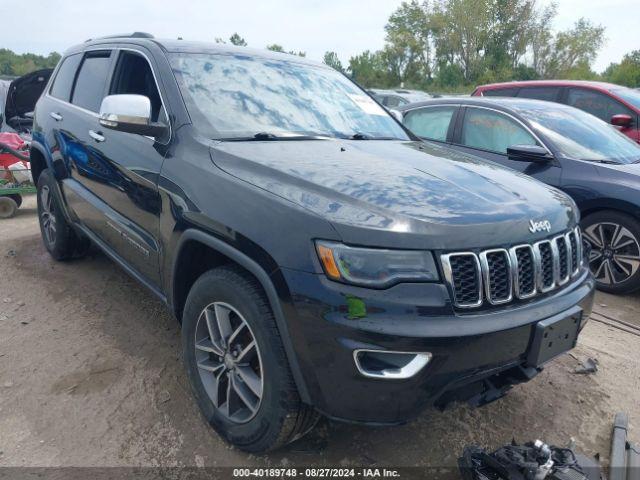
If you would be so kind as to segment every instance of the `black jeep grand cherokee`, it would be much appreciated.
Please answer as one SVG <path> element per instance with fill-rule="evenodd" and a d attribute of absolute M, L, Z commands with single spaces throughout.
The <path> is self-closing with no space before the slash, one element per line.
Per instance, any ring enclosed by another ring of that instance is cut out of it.
<path fill-rule="evenodd" d="M 420 143 L 354 83 L 326 66 L 285 54 L 179 41 L 161 41 L 141 33 L 89 41 L 66 52 L 36 108 L 31 159 L 38 190 L 38 210 L 45 247 L 59 261 L 81 254 L 92 241 L 166 303 L 182 324 L 184 359 L 195 397 L 207 420 L 224 438 L 246 451 L 263 451 L 293 440 L 308 431 L 321 413 L 333 418 L 375 424 L 393 424 L 408 420 L 429 405 L 443 406 L 453 400 L 469 400 L 478 405 L 501 396 L 511 385 L 531 379 L 547 360 L 573 347 L 591 308 L 594 283 L 584 265 L 576 206 L 565 194 L 524 176 L 460 153 Z"/>

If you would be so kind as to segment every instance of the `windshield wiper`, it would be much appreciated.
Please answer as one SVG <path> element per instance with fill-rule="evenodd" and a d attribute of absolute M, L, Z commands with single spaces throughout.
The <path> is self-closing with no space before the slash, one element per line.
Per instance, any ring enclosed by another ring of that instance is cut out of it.
<path fill-rule="evenodd" d="M 291 134 L 279 135 L 269 132 L 259 132 L 250 136 L 243 136 L 214 139 L 219 141 L 236 142 L 259 141 L 288 141 L 311 140 L 318 140 L 330 138 L 329 136 L 320 134 Z"/>
<path fill-rule="evenodd" d="M 589 161 L 599 163 L 619 165 L 623 163 L 618 161 L 607 159 L 591 159 L 587 161 Z"/>
<path fill-rule="evenodd" d="M 400 140 L 400 139 L 396 137 L 384 136 L 374 136 L 359 132 L 357 132 L 348 137 L 348 138 L 352 140 Z"/>

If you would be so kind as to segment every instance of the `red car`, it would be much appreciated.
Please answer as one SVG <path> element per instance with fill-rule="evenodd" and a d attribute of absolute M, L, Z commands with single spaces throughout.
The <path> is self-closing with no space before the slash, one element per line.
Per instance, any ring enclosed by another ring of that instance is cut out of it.
<path fill-rule="evenodd" d="M 618 127 L 621 131 L 640 144 L 640 91 L 610 83 L 586 81 L 556 80 L 546 81 L 525 81 L 490 84 L 477 87 L 471 96 L 496 96 L 529 98 L 567 104 L 592 114 L 601 119 Z"/>

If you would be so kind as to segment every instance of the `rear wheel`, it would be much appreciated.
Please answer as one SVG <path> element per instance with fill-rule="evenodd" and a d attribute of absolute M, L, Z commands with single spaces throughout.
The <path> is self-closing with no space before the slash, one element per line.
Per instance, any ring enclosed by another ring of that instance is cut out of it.
<path fill-rule="evenodd" d="M 589 244 L 591 248 L 589 259 L 589 266 L 596 280 L 598 289 L 612 293 L 628 293 L 640 288 L 640 222 L 628 215 L 613 211 L 602 211 L 586 216 L 581 223 L 584 238 Z"/>
<path fill-rule="evenodd" d="M 14 199 L 10 198 L 10 196 L 0 196 L 0 219 L 6 219 L 10 218 L 14 216 L 18 208 L 18 206 Z"/>
<path fill-rule="evenodd" d="M 38 178 L 37 191 L 37 207 L 41 234 L 45 247 L 55 260 L 66 260 L 85 253 L 88 240 L 80 237 L 75 233 L 63 214 L 60 201 L 55 186 L 55 181 L 49 169 L 44 169 Z"/>
<path fill-rule="evenodd" d="M 222 437 L 242 450 L 256 453 L 271 450 L 299 438 L 313 427 L 318 417 L 315 411 L 301 402 L 294 383 L 270 306 L 256 280 L 240 268 L 225 265 L 202 275 L 193 286 L 186 302 L 182 325 L 184 358 L 194 394 L 201 410 L 208 422 Z"/>

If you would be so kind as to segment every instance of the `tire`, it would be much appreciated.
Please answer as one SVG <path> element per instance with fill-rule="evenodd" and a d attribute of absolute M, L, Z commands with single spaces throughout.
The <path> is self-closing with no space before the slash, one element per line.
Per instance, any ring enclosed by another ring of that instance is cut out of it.
<path fill-rule="evenodd" d="M 70 259 L 84 253 L 81 250 L 88 240 L 78 236 L 65 218 L 61 207 L 62 203 L 58 195 L 55 180 L 50 170 L 45 168 L 40 174 L 37 185 L 37 210 L 42 238 L 46 249 L 55 260 L 62 261 Z"/>
<path fill-rule="evenodd" d="M 588 260 L 590 268 L 595 277 L 598 289 L 607 292 L 617 294 L 628 293 L 640 289 L 640 222 L 628 215 L 615 211 L 600 211 L 585 217 L 581 223 L 584 239 L 592 249 Z"/>
<path fill-rule="evenodd" d="M 10 195 L 7 196 L 11 198 L 16 202 L 18 209 L 22 205 L 23 199 L 21 195 L 19 194 L 12 194 Z"/>
<path fill-rule="evenodd" d="M 182 322 L 182 340 L 185 365 L 194 395 L 202 413 L 214 430 L 228 442 L 247 452 L 260 453 L 275 449 L 299 438 L 313 428 L 319 416 L 313 409 L 301 402 L 291 374 L 272 311 L 260 286 L 252 276 L 236 266 L 222 266 L 206 272 L 195 282 L 187 298 Z M 220 340 L 222 330 L 227 332 L 225 336 L 229 342 Z M 238 363 L 234 364 L 233 352 L 240 352 L 235 359 Z M 251 338 L 256 344 L 251 348 Z"/>
<path fill-rule="evenodd" d="M 0 196 L 0 219 L 5 219 L 12 218 L 15 214 L 18 208 L 18 206 L 14 199 L 13 199 L 8 196 Z"/>

